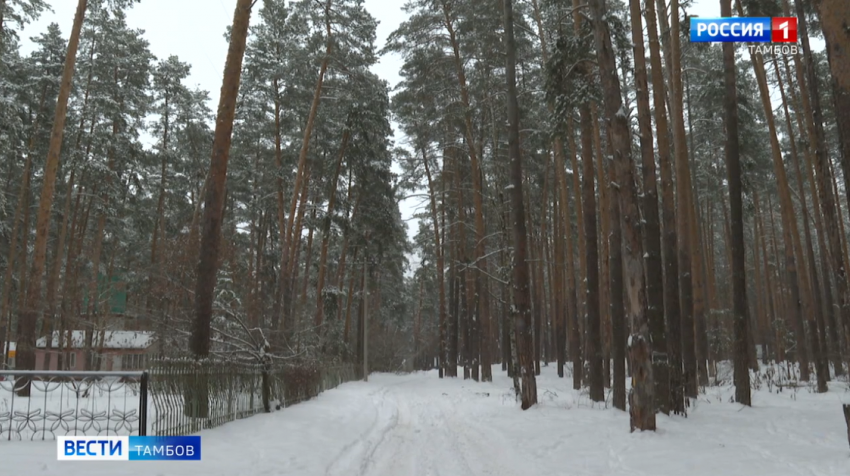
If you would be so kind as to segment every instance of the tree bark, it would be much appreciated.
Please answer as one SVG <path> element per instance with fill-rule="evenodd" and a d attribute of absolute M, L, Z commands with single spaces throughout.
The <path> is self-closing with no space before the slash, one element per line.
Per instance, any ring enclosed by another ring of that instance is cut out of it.
<path fill-rule="evenodd" d="M 586 253 L 586 287 L 585 302 L 587 329 L 587 339 L 586 343 L 589 366 L 590 397 L 592 401 L 599 402 L 605 400 L 602 361 L 601 322 L 599 308 L 599 266 L 596 218 L 595 173 L 593 157 L 592 130 L 592 121 L 589 107 L 581 107 L 580 111 L 583 173 L 582 174 L 582 199 L 584 210 L 584 230 Z"/>
<path fill-rule="evenodd" d="M 516 82 L 516 43 L 514 37 L 514 22 L 512 0 L 504 0 L 504 21 L 506 52 L 507 106 L 509 127 L 508 132 L 510 171 L 510 179 L 509 195 L 511 203 L 511 218 L 513 222 L 513 301 L 512 310 L 518 360 L 518 372 L 521 383 L 522 410 L 526 410 L 537 403 L 537 389 L 533 366 L 533 343 L 530 324 L 529 266 L 526 259 L 528 246 L 523 199 L 523 178 L 521 150 L 519 140 L 519 111 Z"/>
<path fill-rule="evenodd" d="M 823 215 L 829 249 L 831 256 L 838 294 L 838 300 L 845 331 L 850 332 L 850 289 L 848 285 L 838 227 L 838 219 L 835 200 L 830 184 L 831 178 L 831 171 L 828 163 L 827 150 L 820 103 L 819 89 L 808 35 L 803 6 L 801 0 L 795 0 L 796 9 L 798 20 L 798 29 L 805 61 L 805 79 L 807 84 L 811 110 L 811 114 L 805 114 L 810 118 L 814 129 L 809 137 L 811 145 L 814 149 L 815 167 L 817 173 L 818 193 L 823 209 Z M 803 72 L 798 71 L 798 75 Z"/>
<path fill-rule="evenodd" d="M 806 340 L 805 320 L 807 316 L 811 318 L 811 304 L 808 275 L 802 257 L 799 233 L 785 167 L 780 148 L 776 131 L 774 118 L 762 58 L 760 54 L 753 54 L 752 58 L 759 87 L 762 103 L 768 124 L 774 168 L 780 200 L 783 233 L 786 238 L 786 253 L 788 280 L 788 284 L 793 304 L 792 312 L 796 327 L 796 334 L 799 360 L 801 367 L 801 380 L 809 380 L 809 354 L 810 350 Z"/>
<path fill-rule="evenodd" d="M 725 92 L 724 105 L 726 135 L 725 154 L 730 200 L 732 260 L 734 340 L 734 368 L 735 400 L 747 406 L 751 405 L 749 368 L 748 363 L 748 315 L 746 289 L 746 262 L 744 234 L 742 185 L 738 129 L 738 107 L 736 83 L 735 49 L 733 44 L 724 42 L 723 47 Z M 721 0 L 721 16 L 732 17 L 731 0 Z"/>
<path fill-rule="evenodd" d="M 800 200 L 804 230 L 806 258 L 807 263 L 800 263 L 808 269 L 811 286 L 810 295 L 819 337 L 826 348 L 817 353 L 825 356 L 829 347 L 826 331 L 824 314 L 828 313 L 833 314 L 833 310 L 824 308 L 822 299 L 823 291 L 814 252 L 814 248 L 810 224 L 809 208 L 804 186 L 805 182 L 800 163 L 793 126 L 790 117 L 787 98 L 776 58 L 773 58 L 773 64 L 780 92 L 787 130 L 790 136 L 790 149 L 797 179 L 797 191 Z M 818 378 L 819 386 L 822 379 L 824 384 L 829 378 L 828 365 L 824 366 L 824 362 L 819 358 L 820 363 L 816 365 L 819 373 Z M 832 354 L 836 375 L 842 375 L 844 370 L 838 353 Z M 813 211 L 819 215 L 819 209 L 817 205 Z M 817 201 L 816 194 L 813 188 L 813 196 Z M 827 291 L 831 296 L 831 290 Z M 837 336 L 834 344 L 837 344 Z"/>
<path fill-rule="evenodd" d="M 617 183 L 616 171 L 612 163 L 608 165 L 607 186 L 610 193 L 615 195 L 609 201 L 610 234 L 609 239 L 609 270 L 611 299 L 609 305 L 611 320 L 612 357 L 613 363 L 612 406 L 626 412 L 626 333 L 624 299 L 622 244 L 622 226 L 619 200 L 616 195 L 617 191 L 615 184 Z M 608 151 L 611 147 L 610 132 L 608 132 Z"/>
<path fill-rule="evenodd" d="M 423 161 L 425 168 L 428 184 L 431 212 L 433 224 L 435 245 L 435 251 L 437 259 L 437 276 L 439 292 L 439 328 L 444 331 L 446 322 L 446 305 L 443 249 L 436 202 L 436 195 L 424 145 L 422 148 Z M 446 344 L 445 333 L 441 331 L 440 344 L 440 361 L 444 360 Z"/>
<path fill-rule="evenodd" d="M 666 321 L 666 338 L 668 357 L 670 408 L 675 414 L 684 414 L 684 385 L 682 371 L 681 327 L 680 320 L 678 248 L 677 239 L 675 195 L 675 189 L 673 181 L 673 167 L 665 99 L 666 95 L 658 34 L 656 24 L 656 12 L 654 2 L 649 0 L 645 2 L 650 54 L 654 109 L 656 122 L 659 162 L 661 172 L 663 236 L 664 295 L 664 313 Z"/>
<path fill-rule="evenodd" d="M 26 300 L 23 304 L 19 319 L 20 336 L 17 343 L 17 352 L 16 365 L 19 370 L 35 370 L 35 333 L 42 303 L 42 279 L 44 272 L 51 211 L 67 112 L 68 100 L 70 94 L 81 30 L 87 5 L 87 0 L 78 0 L 78 3 L 65 57 L 65 62 L 57 102 L 47 157 L 45 164 L 40 202 L 37 217 L 33 264 Z M 28 397 L 30 388 L 27 381 L 19 395 Z"/>
<path fill-rule="evenodd" d="M 675 158 L 677 209 L 677 227 L 678 263 L 680 294 L 680 317 L 684 371 L 683 380 L 686 396 L 693 398 L 697 397 L 697 369 L 694 325 L 693 292 L 690 233 L 691 208 L 688 200 L 689 194 L 687 189 L 689 169 L 684 119 L 683 93 L 679 21 L 678 23 L 679 0 L 672 0 L 670 9 L 673 13 L 669 37 L 669 52 L 665 51 L 670 78 L 670 99 L 669 104 L 672 126 Z M 663 28 L 666 21 L 664 10 L 660 10 Z M 656 0 L 662 5 L 663 0 Z"/>
<path fill-rule="evenodd" d="M 210 185 L 207 189 L 204 204 L 203 230 L 201 236 L 200 253 L 195 291 L 195 312 L 190 343 L 191 352 L 200 359 L 209 355 L 211 342 L 211 323 L 219 253 L 227 171 L 233 125 L 252 5 L 253 0 L 237 0 L 219 102 L 210 166 Z"/>
<path fill-rule="evenodd" d="M 661 246 L 655 159 L 653 148 L 653 139 L 647 74 L 640 0 L 630 0 L 630 8 L 632 39 L 634 53 L 635 77 L 643 177 L 643 227 L 646 246 L 645 262 L 646 268 L 646 279 L 647 319 L 650 327 L 653 374 L 655 378 L 655 401 L 657 409 L 666 414 L 670 414 L 669 375 L 664 314 L 663 275 L 661 256 Z"/>
<path fill-rule="evenodd" d="M 819 15 L 824 36 L 829 63 L 832 75 L 839 88 L 846 92 L 850 90 L 850 34 L 848 28 L 850 21 L 850 3 L 843 0 L 813 0 Z M 803 19 L 797 11 L 798 18 Z M 848 111 L 843 111 L 845 115 Z"/>
<path fill-rule="evenodd" d="M 346 128 L 343 134 L 342 143 L 338 156 L 329 191 L 329 201 L 328 205 L 323 223 L 323 233 L 318 270 L 316 289 L 316 297 L 317 301 L 315 319 L 315 324 L 318 329 L 322 325 L 324 318 L 324 299 L 323 294 L 327 263 L 327 259 L 330 236 L 330 231 L 335 202 L 337 184 L 341 169 L 342 162 L 346 151 L 350 135 L 350 130 Z"/>
<path fill-rule="evenodd" d="M 292 273 L 295 249 L 292 243 L 300 238 L 295 229 L 295 217 L 299 199 L 303 195 L 302 188 L 307 188 L 309 181 L 309 168 L 307 162 L 307 157 L 314 124 L 321 97 L 324 78 L 328 68 L 332 49 L 332 31 L 330 21 L 330 11 L 333 0 L 328 0 L 324 3 L 326 35 L 326 50 L 320 69 L 310 109 L 304 130 L 289 212 L 289 220 L 285 227 L 285 236 L 281 237 L 281 292 L 281 315 L 278 322 L 285 334 L 290 333 L 291 329 L 286 328 L 289 313 L 291 309 L 291 288 L 293 284 Z"/>
<path fill-rule="evenodd" d="M 469 305 L 474 305 L 478 309 L 475 313 L 481 324 L 481 363 L 484 381 L 492 381 L 491 362 L 489 354 L 486 350 L 489 346 L 490 324 L 488 273 L 486 254 L 486 229 L 484 224 L 483 197 L 482 185 L 483 171 L 478 154 L 476 150 L 472 122 L 472 111 L 470 104 L 467 83 L 458 42 L 450 15 L 450 7 L 448 2 L 442 2 L 446 27 L 452 47 L 462 103 L 464 107 L 464 122 L 470 160 L 473 189 L 474 222 L 476 241 L 474 249 L 475 263 L 474 271 L 475 293 L 475 303 Z"/>
<path fill-rule="evenodd" d="M 630 367 L 632 375 L 632 388 L 629 394 L 630 408 L 630 424 L 632 430 L 655 430 L 654 380 L 650 354 L 650 335 L 646 312 L 646 297 L 643 255 L 642 228 L 636 188 L 633 173 L 630 132 L 625 113 L 610 34 L 605 17 L 607 11 L 603 0 L 590 0 L 590 4 L 594 26 L 594 34 L 600 75 L 602 82 L 604 110 L 610 133 L 614 167 L 616 171 L 616 185 L 623 229 L 623 267 L 625 284 L 626 309 L 631 329 L 628 345 Z"/>

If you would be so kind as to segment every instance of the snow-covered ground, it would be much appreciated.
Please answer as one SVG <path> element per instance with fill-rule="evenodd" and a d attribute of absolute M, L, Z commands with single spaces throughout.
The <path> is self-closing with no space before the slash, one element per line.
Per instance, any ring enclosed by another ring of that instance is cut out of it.
<path fill-rule="evenodd" d="M 367 382 L 351 382 L 326 392 L 315 399 L 268 415 L 259 415 L 202 432 L 202 462 L 58 462 L 55 442 L 0 442 L 0 474 L 18 475 L 107 476 L 141 475 L 162 476 L 378 476 L 434 476 L 511 475 L 606 476 L 631 475 L 674 476 L 811 476 L 850 475 L 850 452 L 841 404 L 850 402 L 846 383 L 834 383 L 829 394 L 817 395 L 803 389 L 770 393 L 766 387 L 754 392 L 752 409 L 730 402 L 732 387 L 711 388 L 690 408 L 688 418 L 659 416 L 656 433 L 629 433 L 628 414 L 590 402 L 585 394 L 571 390 L 571 379 L 558 379 L 552 367 L 545 367 L 538 380 L 540 404 L 523 413 L 514 401 L 510 381 L 498 368 L 494 368 L 495 382 L 486 384 L 458 379 L 438 379 L 435 371 L 405 375 L 373 374 Z"/>

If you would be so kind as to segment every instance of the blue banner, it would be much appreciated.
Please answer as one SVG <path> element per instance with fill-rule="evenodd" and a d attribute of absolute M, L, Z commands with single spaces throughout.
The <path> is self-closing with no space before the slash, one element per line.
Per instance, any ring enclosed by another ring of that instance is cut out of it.
<path fill-rule="evenodd" d="M 201 436 L 129 436 L 129 461 L 152 461 L 157 460 L 180 461 L 201 460 Z"/>
<path fill-rule="evenodd" d="M 59 436 L 57 440 L 57 459 L 63 461 L 201 461 L 201 436 L 100 436 Z"/>
<path fill-rule="evenodd" d="M 690 17 L 690 42 L 770 42 L 771 38 L 771 17 L 743 17 L 717 18 L 711 19 Z"/>

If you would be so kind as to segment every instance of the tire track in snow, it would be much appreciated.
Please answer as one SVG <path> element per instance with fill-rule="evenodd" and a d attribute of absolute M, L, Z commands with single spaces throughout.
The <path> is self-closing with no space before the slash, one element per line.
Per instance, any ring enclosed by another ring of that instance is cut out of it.
<path fill-rule="evenodd" d="M 386 409 L 386 395 L 391 387 L 387 385 L 369 395 L 373 404 L 377 403 L 374 408 L 375 416 L 369 428 L 365 431 L 355 440 L 349 443 L 332 459 L 325 472 L 326 476 L 349 476 L 353 474 L 362 475 L 365 470 L 367 455 L 374 454 L 374 449 L 397 422 L 397 409 Z M 358 468 L 355 474 L 354 468 Z"/>

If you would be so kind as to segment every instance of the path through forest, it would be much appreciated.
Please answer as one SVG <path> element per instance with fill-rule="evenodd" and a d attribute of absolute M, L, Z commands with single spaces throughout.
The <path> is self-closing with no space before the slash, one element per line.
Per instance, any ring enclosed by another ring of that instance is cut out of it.
<path fill-rule="evenodd" d="M 539 381 L 541 404 L 523 413 L 514 401 L 509 378 L 494 370 L 495 383 L 485 384 L 457 379 L 438 379 L 435 371 L 405 375 L 374 374 L 368 383 L 352 382 L 327 392 L 314 400 L 267 415 L 259 415 L 202 433 L 202 462 L 74 463 L 55 461 L 55 443 L 0 443 L 4 456 L 0 469 L 1 474 L 85 476 L 149 475 L 154 476 L 423 476 L 524 475 L 593 476 L 643 475 L 662 476 L 695 475 L 847 476 L 850 457 L 841 410 L 841 401 L 850 402 L 846 384 L 836 384 L 828 394 L 816 395 L 805 390 L 771 393 L 765 387 L 754 392 L 753 409 L 729 402 L 734 388 L 710 388 L 690 411 L 689 417 L 658 417 L 658 433 L 630 433 L 627 413 L 592 405 L 586 394 L 571 390 L 571 379 L 557 379 L 553 367 L 545 367 Z"/>

